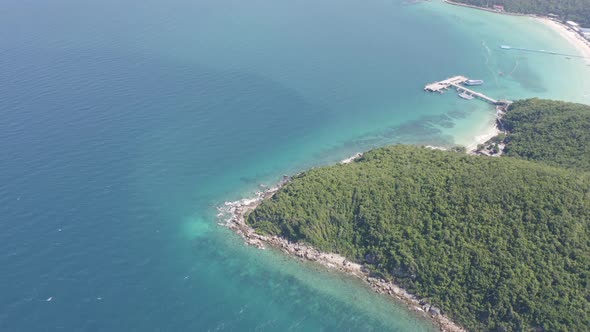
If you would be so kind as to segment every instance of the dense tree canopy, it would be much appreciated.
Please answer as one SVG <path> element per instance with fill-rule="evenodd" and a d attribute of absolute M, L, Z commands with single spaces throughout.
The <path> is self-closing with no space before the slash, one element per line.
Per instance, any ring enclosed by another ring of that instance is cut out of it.
<path fill-rule="evenodd" d="M 339 252 L 352 260 L 368 264 L 375 274 L 394 279 L 410 291 L 440 307 L 453 319 L 473 330 L 525 331 L 540 327 L 548 331 L 585 331 L 590 325 L 590 173 L 578 170 L 587 167 L 588 154 L 579 159 L 580 147 L 569 147 L 580 140 L 587 140 L 588 134 L 571 128 L 587 128 L 589 120 L 584 113 L 585 106 L 537 100 L 516 103 L 504 119 L 510 129 L 508 154 L 516 157 L 492 158 L 406 146 L 394 146 L 370 151 L 354 163 L 313 169 L 298 176 L 248 216 L 247 222 L 260 232 L 280 235 L 295 241 L 302 241 L 327 251 Z M 554 165 L 572 166 L 576 168 L 558 167 Z"/>
<path fill-rule="evenodd" d="M 582 330 L 590 324 L 590 256 L 590 181 L 587 175 L 511 158 L 489 158 L 403 146 L 372 150 L 356 163 L 311 170 L 296 178 L 270 200 L 266 201 L 249 216 L 248 221 L 257 229 L 311 244 L 325 250 L 338 252 L 358 261 L 368 260 L 374 263 L 375 271 L 394 277 L 406 287 L 421 296 L 429 298 L 460 322 L 473 329 L 484 330 L 504 327 L 510 330 L 525 330 L 529 327 L 541 326 L 550 331 Z"/>
<path fill-rule="evenodd" d="M 491 7 L 494 5 L 503 5 L 506 11 L 517 13 L 542 15 L 555 14 L 564 20 L 573 20 L 585 26 L 590 26 L 590 0 L 492 0 L 454 0 L 452 1 L 483 7 Z"/>
<path fill-rule="evenodd" d="M 537 99 L 529 99 L 514 103 L 501 121 L 501 126 L 509 132 L 505 140 L 507 146 L 504 151 L 508 156 L 540 161 L 553 165 L 577 168 L 583 170 L 590 171 L 590 106 L 579 104 Z"/>

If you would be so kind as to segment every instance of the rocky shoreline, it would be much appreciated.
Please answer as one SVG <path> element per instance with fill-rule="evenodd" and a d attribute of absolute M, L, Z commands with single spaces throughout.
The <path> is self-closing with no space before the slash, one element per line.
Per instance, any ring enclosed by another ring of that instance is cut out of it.
<path fill-rule="evenodd" d="M 232 202 L 226 202 L 223 206 L 218 208 L 218 217 L 224 221 L 223 225 L 233 230 L 244 239 L 247 244 L 262 249 L 271 246 L 300 259 L 318 263 L 328 268 L 352 275 L 361 279 L 368 283 L 375 292 L 388 295 L 404 303 L 412 310 L 435 323 L 443 332 L 462 332 L 467 331 L 453 322 L 438 308 L 425 301 L 418 298 L 397 285 L 382 279 L 372 277 L 367 269 L 362 265 L 348 260 L 344 257 L 334 253 L 326 253 L 304 244 L 291 242 L 287 239 L 276 236 L 266 236 L 258 234 L 245 222 L 245 217 L 265 200 L 271 198 L 279 189 L 290 181 L 289 176 L 285 176 L 276 186 L 257 193 L 256 197 Z M 346 159 L 341 163 L 349 163 L 363 155 L 357 154 L 350 158 Z"/>

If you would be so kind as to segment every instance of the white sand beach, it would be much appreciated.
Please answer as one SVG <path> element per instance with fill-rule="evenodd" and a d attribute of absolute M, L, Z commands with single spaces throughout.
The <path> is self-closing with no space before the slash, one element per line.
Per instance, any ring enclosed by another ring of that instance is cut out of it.
<path fill-rule="evenodd" d="M 550 27 L 566 40 L 573 46 L 574 46 L 581 56 L 586 57 L 586 62 L 590 65 L 590 42 L 574 31 L 565 25 L 561 23 L 547 18 L 541 17 L 536 17 L 537 20 Z"/>
<path fill-rule="evenodd" d="M 494 124 L 489 127 L 487 131 L 475 137 L 473 142 L 467 146 L 466 147 L 467 152 L 472 152 L 476 150 L 477 150 L 478 145 L 483 144 L 487 142 L 494 137 L 501 133 L 496 124 Z"/>

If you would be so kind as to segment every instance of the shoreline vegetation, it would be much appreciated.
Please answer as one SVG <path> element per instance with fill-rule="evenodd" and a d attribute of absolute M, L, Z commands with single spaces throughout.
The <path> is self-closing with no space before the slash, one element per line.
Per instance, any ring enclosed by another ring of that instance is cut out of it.
<path fill-rule="evenodd" d="M 218 217 L 225 220 L 224 225 L 231 229 L 244 239 L 247 244 L 262 249 L 270 246 L 299 259 L 317 263 L 329 269 L 339 271 L 358 278 L 364 281 L 377 293 L 388 295 L 405 305 L 412 311 L 434 323 L 441 331 L 450 332 L 463 332 L 467 330 L 452 319 L 438 307 L 430 303 L 429 298 L 421 298 L 409 292 L 396 281 L 389 281 L 381 277 L 373 275 L 372 271 L 365 265 L 352 261 L 341 255 L 331 252 L 325 252 L 306 244 L 299 242 L 292 242 L 287 238 L 275 235 L 264 235 L 257 233 L 255 228 L 247 223 L 247 217 L 265 201 L 270 199 L 286 185 L 291 182 L 291 178 L 286 176 L 275 186 L 257 193 L 256 197 L 232 202 L 226 202 L 223 207 L 218 208 L 219 212 Z M 506 124 L 503 120 L 504 113 L 498 110 L 496 120 L 489 130 L 476 137 L 473 143 L 465 147 L 466 152 L 471 155 L 496 156 L 506 155 L 520 157 L 518 153 L 510 153 L 511 149 Z M 586 57 L 585 61 L 590 65 L 590 42 L 579 35 L 564 24 L 549 17 L 532 14 L 501 12 L 492 9 L 446 0 L 442 0 L 449 4 L 487 11 L 498 14 L 531 17 L 551 28 L 572 45 L 582 55 Z M 349 158 L 342 160 L 339 164 L 346 164 L 351 163 L 363 157 L 363 153 L 357 153 Z M 425 147 L 437 150 L 447 150 L 443 148 L 429 146 Z M 523 159 L 535 159 L 524 156 Z"/>
<path fill-rule="evenodd" d="M 582 26 L 590 26 L 590 11 L 587 0 L 562 0 L 558 1 L 552 0 L 495 0 L 491 2 L 487 0 L 447 0 L 454 3 L 469 5 L 474 8 L 489 10 L 501 13 L 506 13 L 511 15 L 534 16 L 543 16 L 564 22 L 574 22 Z"/>
<path fill-rule="evenodd" d="M 475 137 L 474 141 L 470 144 L 465 147 L 468 154 L 481 154 L 481 145 L 485 144 L 495 137 L 504 133 L 499 127 L 499 124 L 501 120 L 504 113 L 499 107 L 496 107 L 496 115 L 495 120 L 492 125 L 491 124 L 488 130 L 481 134 Z"/>
<path fill-rule="evenodd" d="M 505 113 L 498 114 L 495 129 L 497 133 L 501 128 L 504 132 L 489 139 L 474 150 L 465 151 L 472 158 L 484 160 L 508 160 L 512 162 L 521 159 L 534 161 L 529 167 L 544 166 L 557 167 L 554 176 L 558 175 L 562 181 L 572 174 L 565 168 L 561 174 L 561 166 L 573 165 L 572 169 L 585 171 L 590 170 L 590 158 L 578 158 L 586 153 L 590 157 L 590 136 L 590 107 L 585 105 L 534 99 L 515 102 Z M 388 295 L 404 304 L 412 311 L 434 323 L 441 331 L 456 332 L 468 330 L 460 322 L 456 311 L 449 315 L 449 306 L 443 306 L 429 294 L 425 296 L 419 296 L 400 283 L 397 277 L 387 278 L 367 261 L 352 260 L 331 250 L 321 250 L 305 241 L 295 241 L 284 234 L 268 232 L 248 222 L 250 216 L 266 202 L 275 201 L 278 194 L 293 182 L 293 178 L 299 180 L 305 172 L 291 177 L 286 176 L 275 186 L 260 192 L 253 198 L 230 202 L 219 208 L 218 218 L 224 221 L 223 225 L 231 229 L 243 238 L 247 244 L 264 250 L 268 246 L 281 250 L 287 254 L 300 259 L 315 262 L 327 268 L 345 273 L 363 280 L 377 293 Z M 340 166 L 343 167 L 363 161 L 368 153 L 358 153 L 340 162 Z M 467 155 L 456 148 L 454 152 L 432 152 L 446 154 Z M 472 155 L 494 155 L 504 154 L 503 158 L 491 158 Z M 573 128 L 566 128 L 565 132 L 555 133 L 555 128 L 564 128 L 564 124 Z M 543 324 L 528 327 L 543 331 Z M 546 137 L 540 140 L 536 133 L 540 130 Z M 540 169 L 531 173 L 541 174 L 548 171 Z M 581 321 L 587 321 L 588 317 L 581 317 Z M 577 150 L 570 147 L 578 145 Z M 436 150 L 434 147 L 423 147 Z"/>
<path fill-rule="evenodd" d="M 246 244 L 264 250 L 269 246 L 280 250 L 286 254 L 304 261 L 314 262 L 331 270 L 338 271 L 363 280 L 377 293 L 387 295 L 400 302 L 412 311 L 431 322 L 443 332 L 466 332 L 467 330 L 442 313 L 440 309 L 429 303 L 426 299 L 422 299 L 410 293 L 395 282 L 372 276 L 370 272 L 365 266 L 349 260 L 339 254 L 330 252 L 324 252 L 305 244 L 292 242 L 285 238 L 276 235 L 272 236 L 258 234 L 255 229 L 246 222 L 247 216 L 265 201 L 271 198 L 282 188 L 291 181 L 291 177 L 284 175 L 282 179 L 274 186 L 258 192 L 253 197 L 231 202 L 225 202 L 223 206 L 218 207 L 218 218 L 225 221 L 221 224 L 232 230 L 238 235 L 243 238 Z M 496 107 L 496 119 L 486 132 L 476 136 L 473 142 L 465 147 L 465 152 L 471 155 L 488 155 L 481 147 L 488 143 L 494 138 L 503 133 L 499 128 L 500 120 L 504 113 Z M 364 153 L 357 153 L 338 162 L 343 165 L 351 163 L 363 157 Z M 435 146 L 425 146 L 425 148 L 445 151 L 449 149 Z"/>
<path fill-rule="evenodd" d="M 243 238 L 246 244 L 264 250 L 269 246 L 280 250 L 286 254 L 304 261 L 314 262 L 331 270 L 337 271 L 360 279 L 370 286 L 372 290 L 380 294 L 387 295 L 407 306 L 412 311 L 433 323 L 443 332 L 464 332 L 468 331 L 443 314 L 439 308 L 408 292 L 393 281 L 388 281 L 383 278 L 373 276 L 366 266 L 352 261 L 336 253 L 320 251 L 312 246 L 301 243 L 292 242 L 281 236 L 258 234 L 255 229 L 246 222 L 247 216 L 257 208 L 266 200 L 271 199 L 277 192 L 291 181 L 290 177 L 284 176 L 282 180 L 275 186 L 256 193 L 256 197 L 230 202 L 225 202 L 224 206 L 218 208 L 218 218 L 225 220 L 222 225 L 230 229 Z M 348 164 L 362 157 L 363 153 L 358 153 L 341 161 L 340 164 Z"/>

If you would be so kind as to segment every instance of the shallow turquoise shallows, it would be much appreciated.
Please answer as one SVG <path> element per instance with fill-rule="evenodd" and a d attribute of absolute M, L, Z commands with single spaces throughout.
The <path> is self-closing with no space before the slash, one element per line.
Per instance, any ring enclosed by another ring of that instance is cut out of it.
<path fill-rule="evenodd" d="M 501 50 L 499 44 L 567 52 L 576 52 L 552 30 L 531 19 L 501 16 L 431 2 L 408 6 L 398 1 L 168 0 L 39 1 L 5 0 L 0 3 L 0 238 L 0 331 L 430 331 L 433 326 L 390 299 L 374 294 L 361 282 L 273 252 L 246 247 L 239 238 L 218 224 L 215 206 L 251 195 L 262 184 L 273 184 L 283 175 L 336 161 L 369 148 L 398 142 L 439 145 L 468 144 L 493 122 L 494 108 L 480 101 L 459 99 L 452 91 L 443 95 L 422 92 L 424 84 L 458 74 L 487 81 L 480 89 L 495 98 L 549 97 L 588 102 L 590 66 L 578 59 Z"/>

